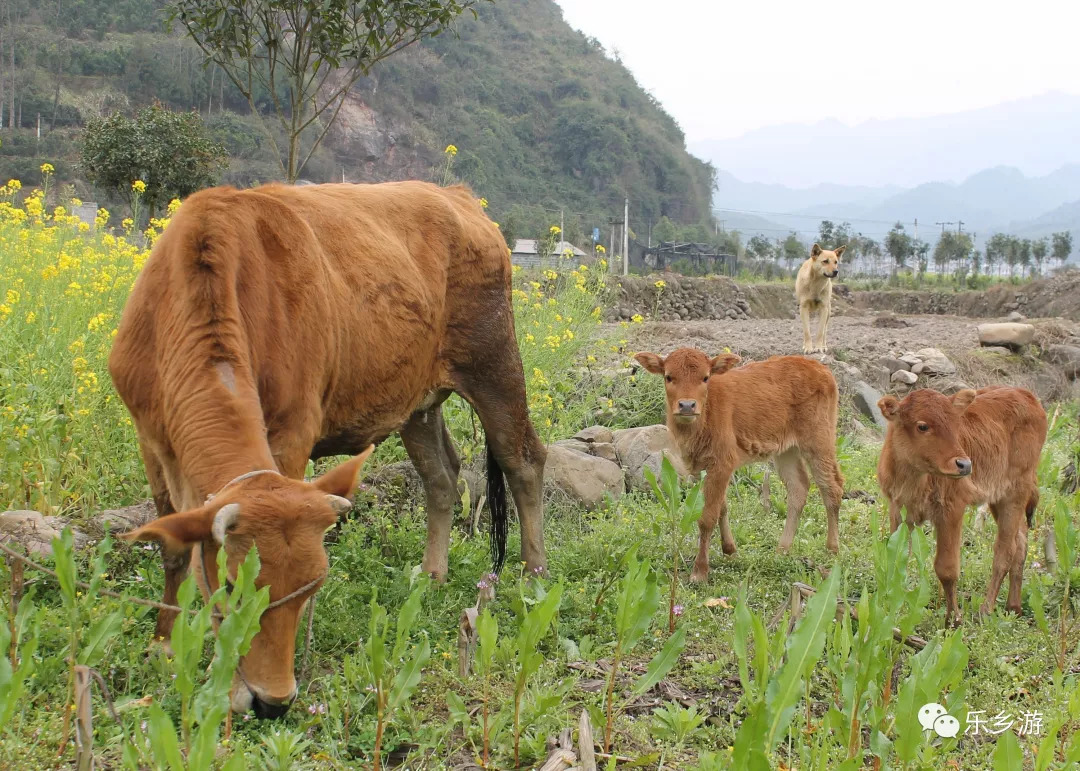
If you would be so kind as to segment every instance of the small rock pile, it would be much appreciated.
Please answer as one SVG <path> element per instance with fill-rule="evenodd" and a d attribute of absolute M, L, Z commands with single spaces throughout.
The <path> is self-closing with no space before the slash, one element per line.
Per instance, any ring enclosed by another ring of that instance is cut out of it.
<path fill-rule="evenodd" d="M 643 277 L 635 276 L 614 278 L 612 304 L 607 313 L 607 321 L 628 320 L 638 315 L 660 321 L 701 320 L 746 320 L 752 316 L 751 305 L 740 286 L 727 277 L 694 278 L 665 273 Z"/>
<path fill-rule="evenodd" d="M 664 424 L 611 431 L 603 426 L 593 426 L 583 430 L 570 439 L 560 440 L 549 446 L 545 472 L 545 485 L 590 509 L 602 504 L 607 496 L 617 499 L 628 490 L 647 490 L 646 467 L 659 477 L 663 458 L 667 456 L 682 477 L 689 474 Z"/>
<path fill-rule="evenodd" d="M 925 348 L 915 352 L 907 352 L 879 357 L 878 362 L 883 387 L 904 390 L 914 386 L 920 378 L 941 377 L 956 375 L 957 371 L 955 364 L 942 352 L 935 348 Z M 955 384 L 956 388 L 963 388 L 963 384 Z"/>

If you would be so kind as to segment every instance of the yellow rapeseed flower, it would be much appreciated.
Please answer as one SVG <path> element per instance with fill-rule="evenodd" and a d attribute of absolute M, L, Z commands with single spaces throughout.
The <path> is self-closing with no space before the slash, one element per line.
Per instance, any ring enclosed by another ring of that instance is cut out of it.
<path fill-rule="evenodd" d="M 135 180 L 132 184 L 132 190 L 137 193 L 144 193 L 146 190 L 146 183 L 141 180 Z"/>
<path fill-rule="evenodd" d="M 662 280 L 657 280 L 654 284 L 655 288 L 662 289 L 667 286 L 665 281 L 661 279 Z"/>
<path fill-rule="evenodd" d="M 450 144 L 445 148 L 444 153 L 452 157 L 458 153 L 458 149 L 454 144 Z"/>
<path fill-rule="evenodd" d="M 50 163 L 46 162 L 41 165 L 40 170 L 43 175 L 49 175 L 54 174 L 55 170 L 54 166 Z"/>
<path fill-rule="evenodd" d="M 481 207 L 486 209 L 488 206 L 488 201 L 485 197 L 481 197 L 479 200 L 479 204 Z"/>

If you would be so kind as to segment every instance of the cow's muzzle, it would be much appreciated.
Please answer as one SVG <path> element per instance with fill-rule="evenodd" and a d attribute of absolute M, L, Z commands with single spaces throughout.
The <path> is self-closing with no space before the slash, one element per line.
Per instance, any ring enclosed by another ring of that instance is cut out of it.
<path fill-rule="evenodd" d="M 966 457 L 963 457 L 954 459 L 954 463 L 956 468 L 955 476 L 960 477 L 964 477 L 970 475 L 972 468 L 972 461 Z"/>
<path fill-rule="evenodd" d="M 689 399 L 678 400 L 675 415 L 677 421 L 685 423 L 692 422 L 699 414 L 697 400 Z"/>
<path fill-rule="evenodd" d="M 267 702 L 253 695 L 252 704 L 252 708 L 256 717 L 260 719 L 275 719 L 284 716 L 288 711 L 293 700 L 292 698 L 280 703 Z"/>

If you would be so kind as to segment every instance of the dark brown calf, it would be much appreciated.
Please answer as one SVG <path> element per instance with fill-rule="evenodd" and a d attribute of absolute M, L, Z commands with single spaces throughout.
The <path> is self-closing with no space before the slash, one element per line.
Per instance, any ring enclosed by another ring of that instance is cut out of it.
<path fill-rule="evenodd" d="M 733 354 L 722 354 L 711 359 L 698 349 L 680 348 L 664 358 L 652 353 L 639 353 L 634 358 L 650 372 L 664 376 L 666 382 L 667 426 L 688 467 L 695 472 L 706 470 L 705 508 L 699 524 L 699 551 L 690 580 L 704 581 L 708 573 L 708 545 L 714 525 L 720 523 L 723 552 L 733 555 L 737 549 L 727 521 L 726 491 L 733 471 L 750 463 L 772 458 L 788 493 L 788 515 L 778 549 L 790 550 L 810 486 L 805 464 L 808 463 L 824 499 L 828 522 L 827 548 L 838 552 L 838 515 L 844 482 L 837 464 L 835 451 L 838 390 L 833 376 L 824 365 L 803 357 L 777 357 L 732 369 L 741 359 Z"/>
<path fill-rule="evenodd" d="M 981 612 L 991 612 L 1006 572 L 1011 578 L 1006 608 L 1020 613 L 1023 568 L 1027 552 L 1027 535 L 1039 497 L 1035 472 L 1047 432 L 1046 414 L 1036 397 L 1026 389 L 992 386 L 975 391 L 963 389 L 950 398 L 934 390 L 917 390 L 900 401 L 888 395 L 877 403 L 889 424 L 878 466 L 878 479 L 883 493 L 888 497 L 891 527 L 894 531 L 901 523 L 901 507 L 906 507 L 908 523 L 913 526 L 930 520 L 937 533 L 935 568 L 946 599 L 946 623 L 961 622 L 955 587 L 959 576 L 962 526 L 965 507 L 988 502 L 998 527 L 992 572 Z"/>

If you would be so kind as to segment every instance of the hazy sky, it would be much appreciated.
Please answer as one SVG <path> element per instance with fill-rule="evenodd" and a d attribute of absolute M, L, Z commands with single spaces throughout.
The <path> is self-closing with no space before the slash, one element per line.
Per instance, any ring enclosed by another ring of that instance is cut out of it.
<path fill-rule="evenodd" d="M 717 0 L 558 0 L 570 25 L 600 40 L 609 51 L 616 50 L 642 86 L 649 90 L 681 124 L 690 142 L 738 136 L 755 128 L 779 123 L 811 122 L 830 117 L 852 124 L 874 118 L 917 117 L 976 108 L 1052 90 L 1080 93 L 1080 4 L 1072 0 L 1032 0 L 1004 3 L 993 0 L 912 0 L 902 3 L 873 0 L 743 0 L 734 3 Z"/>

